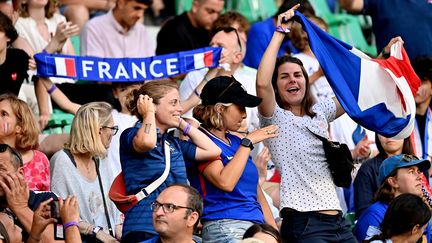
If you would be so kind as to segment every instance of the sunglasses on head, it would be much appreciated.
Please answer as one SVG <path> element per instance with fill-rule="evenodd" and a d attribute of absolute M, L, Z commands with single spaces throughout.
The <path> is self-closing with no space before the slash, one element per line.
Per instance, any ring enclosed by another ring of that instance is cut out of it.
<path fill-rule="evenodd" d="M 220 31 L 224 31 L 225 33 L 229 33 L 234 31 L 235 35 L 236 33 L 237 42 L 239 46 L 240 50 L 241 53 L 242 51 L 242 46 L 238 31 L 237 30 L 236 28 L 230 27 L 224 27 L 226 28 L 221 28 L 215 29 L 217 30 L 213 33 L 216 33 Z"/>
<path fill-rule="evenodd" d="M 6 144 L 0 144 L 0 153 L 3 153 L 8 150 L 9 151 L 10 151 L 12 155 L 18 158 L 20 162 L 20 165 L 24 164 L 23 163 L 23 161 L 21 156 L 16 149 L 13 148 Z"/>

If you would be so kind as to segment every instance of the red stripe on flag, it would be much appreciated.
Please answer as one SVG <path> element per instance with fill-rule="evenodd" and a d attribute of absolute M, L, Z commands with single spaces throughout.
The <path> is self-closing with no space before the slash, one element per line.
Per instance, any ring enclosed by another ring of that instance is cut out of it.
<path fill-rule="evenodd" d="M 410 88 L 414 97 L 416 96 L 417 91 L 421 84 L 421 81 L 411 66 L 409 58 L 405 50 L 402 45 L 401 52 L 402 60 L 400 60 L 392 56 L 386 59 L 373 59 L 378 63 L 384 68 L 391 70 L 393 74 L 397 77 L 399 77 L 404 76 L 407 81 Z"/>
<path fill-rule="evenodd" d="M 204 63 L 206 67 L 208 67 L 212 66 L 213 62 L 213 52 L 211 51 L 207 51 L 209 52 L 205 52 L 204 55 Z"/>
<path fill-rule="evenodd" d="M 76 77 L 76 72 L 74 59 L 68 58 L 63 59 L 65 60 L 66 72 L 67 76 Z"/>

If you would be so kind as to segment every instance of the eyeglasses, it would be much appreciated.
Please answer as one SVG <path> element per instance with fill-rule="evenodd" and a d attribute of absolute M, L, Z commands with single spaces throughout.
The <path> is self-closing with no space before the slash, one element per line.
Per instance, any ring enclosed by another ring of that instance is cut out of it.
<path fill-rule="evenodd" d="M 154 201 L 151 205 L 151 210 L 154 212 L 156 212 L 161 206 L 165 214 L 166 213 L 171 213 L 178 209 L 182 208 L 187 209 L 194 211 L 194 209 L 189 207 L 175 205 L 175 204 L 168 203 L 162 204 L 164 203 L 159 203 L 158 201 Z"/>
<path fill-rule="evenodd" d="M 240 50 L 241 53 L 242 51 L 242 46 L 241 42 L 237 29 L 232 27 L 226 27 L 224 28 L 220 28 L 216 29 L 215 34 L 220 31 L 224 31 L 225 33 L 229 33 L 234 31 L 234 32 L 236 35 L 237 40 Z"/>
<path fill-rule="evenodd" d="M 18 152 L 17 150 L 6 144 L 0 144 L 0 153 L 2 153 L 8 150 L 12 153 L 11 154 L 17 158 L 18 158 L 19 162 L 20 162 L 20 166 L 24 165 L 23 164 L 23 160 L 21 156 Z"/>
<path fill-rule="evenodd" d="M 110 129 L 112 130 L 112 134 L 115 135 L 116 135 L 119 129 L 120 128 L 116 125 L 111 127 L 107 126 L 102 126 L 102 129 Z"/>
<path fill-rule="evenodd" d="M 232 86 L 237 82 L 239 82 L 233 77 L 231 77 L 232 80 L 230 84 L 218 95 L 217 99 L 221 98 L 227 91 Z"/>

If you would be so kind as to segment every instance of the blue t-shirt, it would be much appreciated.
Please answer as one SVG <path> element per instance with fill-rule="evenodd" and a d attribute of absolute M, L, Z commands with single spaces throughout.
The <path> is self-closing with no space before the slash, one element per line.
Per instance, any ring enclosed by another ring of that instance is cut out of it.
<path fill-rule="evenodd" d="M 142 124 L 139 123 L 134 127 L 126 129 L 121 135 L 120 140 L 120 157 L 122 169 L 124 176 L 127 193 L 130 195 L 135 194 L 147 186 L 161 176 L 165 168 L 164 145 L 163 141 L 167 140 L 170 144 L 170 156 L 171 160 L 170 167 L 170 172 L 166 180 L 151 194 L 125 213 L 125 220 L 123 226 L 123 234 L 124 236 L 131 231 L 140 231 L 153 234 L 157 234 L 154 230 L 152 224 L 152 213 L 150 205 L 165 188 L 170 185 L 176 183 L 186 184 L 187 180 L 184 160 L 195 160 L 196 146 L 191 143 L 182 141 L 177 138 L 172 136 L 167 133 L 163 134 L 157 133 L 157 145 L 153 150 L 143 153 L 136 152 L 133 147 L 133 140 Z"/>
<path fill-rule="evenodd" d="M 404 46 L 411 60 L 422 55 L 432 56 L 432 2 L 427 0 L 402 0 L 364 0 L 364 5 L 363 12 L 366 14 L 371 16 L 373 23 L 373 31 L 376 37 L 377 51 L 380 52 L 388 43 L 393 37 L 401 36 L 404 41 Z"/>
<path fill-rule="evenodd" d="M 264 218 L 262 210 L 257 198 L 258 175 L 258 171 L 250 156 L 249 157 L 244 170 L 237 184 L 234 188 L 232 192 L 227 192 L 220 189 L 204 178 L 203 173 L 188 173 L 188 178 L 192 186 L 198 189 L 203 198 L 204 206 L 202 221 L 208 221 L 222 219 L 230 219 L 250 221 L 257 223 L 264 223 Z M 240 146 L 241 140 L 240 138 L 231 134 L 227 133 L 226 136 L 231 145 L 227 144 L 212 134 L 206 133 L 210 138 L 222 151 L 220 156 L 224 167 L 228 164 Z M 199 170 L 201 172 L 205 169 L 205 166 L 212 162 L 205 164 L 201 164 Z"/>
<path fill-rule="evenodd" d="M 359 242 L 361 242 L 366 239 L 367 234 L 366 234 L 369 227 L 372 226 L 379 228 L 388 207 L 388 204 L 383 203 L 378 201 L 365 210 L 363 214 L 361 215 L 356 224 L 354 230 L 354 234 Z"/>
<path fill-rule="evenodd" d="M 257 69 L 264 53 L 268 46 L 274 33 L 276 28 L 274 22 L 273 17 L 271 17 L 266 20 L 253 24 L 248 32 L 246 53 L 243 63 L 247 66 Z M 293 53 L 298 53 L 291 43 L 287 37 L 283 42 L 278 52 L 277 56 L 279 57 L 290 51 Z"/>
<path fill-rule="evenodd" d="M 384 218 L 386 211 L 389 205 L 378 201 L 370 206 L 360 217 L 357 222 L 354 229 L 354 234 L 359 242 L 361 242 L 366 239 L 368 230 L 371 227 L 379 229 L 382 222 Z M 426 227 L 424 235 L 426 234 L 427 242 L 430 242 L 430 224 Z M 369 235 L 370 238 L 374 235 Z"/>

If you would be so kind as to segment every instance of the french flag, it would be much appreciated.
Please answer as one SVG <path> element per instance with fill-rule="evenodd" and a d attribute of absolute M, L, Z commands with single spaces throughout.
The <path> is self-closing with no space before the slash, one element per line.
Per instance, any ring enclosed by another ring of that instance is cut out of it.
<path fill-rule="evenodd" d="M 334 38 L 315 25 L 297 11 L 294 19 L 301 23 L 303 28 L 307 32 L 310 45 L 323 70 L 325 75 L 337 98 L 348 115 L 361 126 L 387 137 L 400 139 L 409 137 L 414 127 L 415 112 L 416 108 L 414 97 L 421 83 L 411 66 L 408 56 L 400 42 L 391 46 L 390 59 L 373 59 L 345 43 Z"/>
<path fill-rule="evenodd" d="M 184 58 L 186 69 L 186 71 L 195 70 L 213 66 L 213 51 L 207 51 L 205 52 L 197 53 L 189 55 L 185 55 Z"/>
<path fill-rule="evenodd" d="M 73 58 L 61 57 L 48 57 L 52 60 L 49 61 L 55 66 L 55 74 L 59 76 L 75 77 L 77 76 L 76 71 L 75 61 Z"/>

